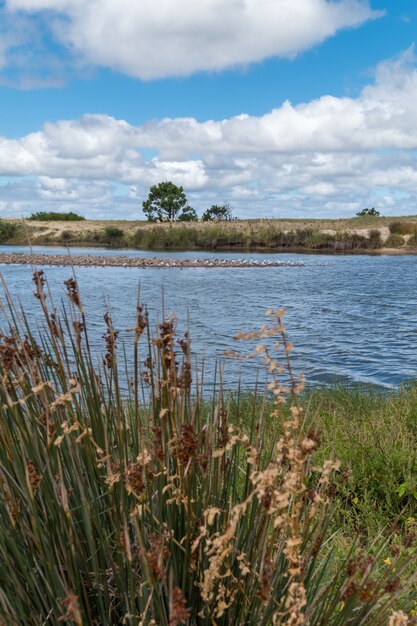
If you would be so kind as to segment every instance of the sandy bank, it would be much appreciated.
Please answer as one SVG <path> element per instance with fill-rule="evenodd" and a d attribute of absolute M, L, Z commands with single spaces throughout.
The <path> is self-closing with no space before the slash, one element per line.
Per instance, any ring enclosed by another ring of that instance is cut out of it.
<path fill-rule="evenodd" d="M 304 262 L 280 261 L 233 259 L 173 259 L 153 257 L 143 258 L 122 256 L 118 257 L 102 256 L 73 256 L 65 255 L 0 253 L 0 264 L 10 264 L 40 266 L 50 265 L 57 266 L 115 267 L 125 267 L 146 269 L 165 268 L 227 268 L 234 267 L 239 268 L 262 267 L 297 267 L 304 266 Z"/>

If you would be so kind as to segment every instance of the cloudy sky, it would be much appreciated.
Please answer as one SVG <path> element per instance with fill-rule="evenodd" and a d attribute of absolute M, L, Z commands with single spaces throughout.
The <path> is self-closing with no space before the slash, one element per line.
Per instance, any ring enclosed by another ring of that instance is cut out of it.
<path fill-rule="evenodd" d="M 37 210 L 74 210 L 90 218 L 142 218 L 141 205 L 151 185 L 167 179 L 183 186 L 198 214 L 213 203 L 228 201 L 238 217 L 340 217 L 353 215 L 361 208 L 375 206 L 385 215 L 417 214 L 417 59 L 414 44 L 417 38 L 417 0 L 198 0 L 0 0 L 0 216 L 23 216 Z"/>

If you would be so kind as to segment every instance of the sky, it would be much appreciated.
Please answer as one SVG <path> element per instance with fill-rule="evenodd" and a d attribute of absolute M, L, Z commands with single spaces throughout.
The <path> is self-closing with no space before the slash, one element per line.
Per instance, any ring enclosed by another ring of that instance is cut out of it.
<path fill-rule="evenodd" d="M 376 207 L 384 215 L 417 215 L 417 0 L 157 0 L 0 0 L 0 217 L 22 217 L 37 211 L 75 211 L 91 219 L 143 219 L 142 206 L 151 186 L 168 179 L 184 188 L 190 203 L 200 215 L 210 205 L 228 202 L 237 218 L 325 218 L 348 217 L 367 207 Z"/>

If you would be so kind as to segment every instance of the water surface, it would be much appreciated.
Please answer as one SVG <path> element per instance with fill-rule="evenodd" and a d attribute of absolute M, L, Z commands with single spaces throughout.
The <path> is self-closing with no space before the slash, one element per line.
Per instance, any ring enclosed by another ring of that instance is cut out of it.
<path fill-rule="evenodd" d="M 154 323 L 161 319 L 161 305 L 163 300 L 166 312 L 175 311 L 182 331 L 189 326 L 195 351 L 205 355 L 207 380 L 213 377 L 215 359 L 222 359 L 223 350 L 239 348 L 232 336 L 237 332 L 257 328 L 264 320 L 264 311 L 270 307 L 286 308 L 286 326 L 294 348 L 294 363 L 297 371 L 304 373 L 311 384 L 334 382 L 372 384 L 384 387 L 396 386 L 417 376 L 417 306 L 416 283 L 417 256 L 322 255 L 233 253 L 181 252 L 156 253 L 144 251 L 73 248 L 71 254 L 152 256 L 187 258 L 236 258 L 304 261 L 305 267 L 195 269 L 159 269 L 78 267 L 76 271 L 91 329 L 94 349 L 99 353 L 103 347 L 103 309 L 110 307 L 115 324 L 121 331 L 121 340 L 128 338 L 127 329 L 133 326 L 138 289 Z M 32 320 L 40 320 L 39 304 L 33 297 L 31 269 L 27 267 L 3 265 L 0 270 L 13 296 L 19 299 Z M 227 358 L 225 365 L 225 378 L 228 385 L 240 379 L 248 386 L 255 383 L 255 368 Z M 50 267 L 45 268 L 54 299 L 57 303 L 66 296 L 63 281 L 71 275 L 70 267 Z M 37 246 L 36 253 L 62 253 L 66 249 Z M 1 246 L 3 252 L 26 252 L 25 246 Z"/>

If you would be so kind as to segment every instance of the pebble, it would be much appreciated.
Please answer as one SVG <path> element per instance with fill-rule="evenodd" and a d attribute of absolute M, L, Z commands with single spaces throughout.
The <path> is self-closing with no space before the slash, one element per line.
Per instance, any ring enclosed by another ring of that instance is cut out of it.
<path fill-rule="evenodd" d="M 141 268 L 221 268 L 272 267 L 304 267 L 305 263 L 301 261 L 280 261 L 244 259 L 162 259 L 155 257 L 116 257 L 94 256 L 87 255 L 83 256 L 52 255 L 46 254 L 24 254 L 0 253 L 0 264 L 11 264 L 41 266 L 45 265 L 64 266 L 75 266 Z"/>

